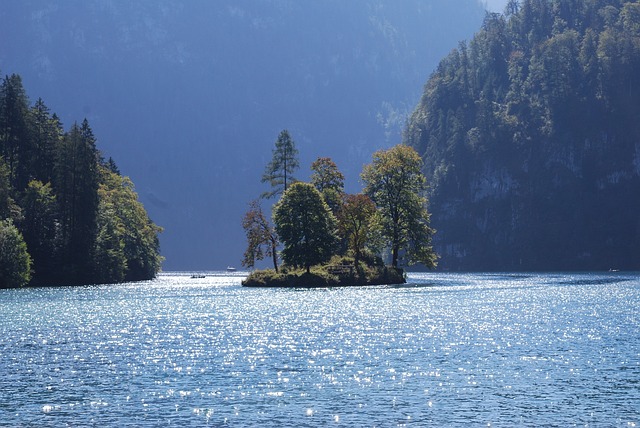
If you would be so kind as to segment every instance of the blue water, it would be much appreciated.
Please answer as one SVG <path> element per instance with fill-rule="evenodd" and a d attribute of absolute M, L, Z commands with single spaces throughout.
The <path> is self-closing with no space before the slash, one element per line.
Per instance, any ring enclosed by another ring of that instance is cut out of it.
<path fill-rule="evenodd" d="M 152 282 L 110 286 L 0 290 L 0 426 L 411 426 L 471 425 L 476 426 L 611 426 L 629 427 L 640 426 L 640 274 L 450 274 L 434 273 L 410 275 L 406 286 L 329 289 L 245 289 L 239 286 L 242 276 L 221 273 L 194 280 L 187 274 L 164 274 Z"/>

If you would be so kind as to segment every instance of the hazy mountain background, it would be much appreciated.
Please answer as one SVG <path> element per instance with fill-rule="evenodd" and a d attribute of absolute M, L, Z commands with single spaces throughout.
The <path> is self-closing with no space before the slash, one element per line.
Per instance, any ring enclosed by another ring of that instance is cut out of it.
<path fill-rule="evenodd" d="M 113 156 L 123 173 L 131 177 L 152 219 L 166 230 L 161 236 L 164 270 L 215 269 L 238 264 L 246 244 L 240 222 L 249 201 L 266 189 L 259 181 L 280 130 L 287 128 L 299 147 L 302 167 L 298 178 L 307 179 L 309 164 L 319 156 L 331 156 L 347 177 L 347 191 L 359 191 L 358 174 L 374 150 L 400 142 L 406 119 L 417 103 L 424 83 L 440 59 L 480 28 L 487 6 L 501 11 L 503 4 L 473 0 L 352 0 L 300 1 L 294 0 L 142 1 L 4 1 L 0 13 L 0 73 L 19 73 L 33 102 L 39 96 L 60 117 L 66 127 L 87 117 L 105 156 Z"/>

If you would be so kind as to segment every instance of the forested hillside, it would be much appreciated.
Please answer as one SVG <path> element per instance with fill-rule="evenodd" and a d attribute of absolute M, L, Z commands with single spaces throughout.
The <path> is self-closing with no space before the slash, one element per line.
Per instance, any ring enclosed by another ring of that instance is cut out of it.
<path fill-rule="evenodd" d="M 441 256 L 440 267 L 447 269 L 528 269 L 640 269 L 640 1 L 611 0 L 511 0 L 503 14 L 488 14 L 481 29 L 469 43 L 462 43 L 443 60 L 427 82 L 421 102 L 413 114 L 405 132 L 405 142 L 416 148 L 425 160 L 425 172 L 431 183 L 430 202 L 437 251 Z"/>
<path fill-rule="evenodd" d="M 75 123 L 65 132 L 57 114 L 51 113 L 41 98 L 31 106 L 19 75 L 14 74 L 4 78 L 0 85 L 0 288 L 21 286 L 29 283 L 42 285 L 106 283 L 153 278 L 160 268 L 158 233 L 162 230 L 152 222 L 138 199 L 130 179 L 121 175 L 113 159 L 104 160 L 96 146 L 96 138 L 86 118 L 81 124 Z"/>

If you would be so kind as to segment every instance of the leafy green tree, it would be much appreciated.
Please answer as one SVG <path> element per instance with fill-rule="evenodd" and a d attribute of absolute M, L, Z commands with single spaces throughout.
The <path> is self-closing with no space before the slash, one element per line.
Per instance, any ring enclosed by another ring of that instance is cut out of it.
<path fill-rule="evenodd" d="M 392 266 L 397 268 L 400 251 L 405 249 L 409 264 L 420 262 L 431 269 L 436 266 L 436 255 L 431 246 L 431 238 L 433 231 L 429 225 L 430 216 L 426 207 L 426 198 L 422 196 L 426 189 L 426 180 L 421 171 L 422 167 L 422 160 L 415 150 L 405 145 L 398 145 L 388 150 L 381 150 L 374 153 L 373 162 L 365 167 L 362 173 L 362 179 L 365 185 L 365 192 L 375 203 L 379 211 L 382 233 L 390 244 L 392 256 Z"/>
<path fill-rule="evenodd" d="M 31 259 L 22 235 L 10 219 L 0 221 L 0 288 L 12 288 L 21 287 L 29 283 L 31 276 Z"/>
<path fill-rule="evenodd" d="M 297 267 L 305 267 L 308 274 L 311 266 L 328 261 L 331 257 L 337 241 L 336 230 L 337 221 L 322 196 L 314 186 L 307 183 L 297 182 L 290 186 L 276 205 L 273 214 L 276 231 L 284 245 L 282 256 L 285 263 Z"/>
<path fill-rule="evenodd" d="M 100 167 L 100 175 L 98 221 L 98 231 L 96 239 L 96 269 L 102 282 L 118 282 L 122 280 L 133 281 L 152 279 L 160 270 L 163 258 L 160 254 L 158 234 L 163 230 L 151 221 L 143 206 L 139 201 L 132 182 L 129 178 L 115 173 L 104 167 Z"/>
<path fill-rule="evenodd" d="M 49 183 L 44 184 L 36 180 L 32 180 L 28 185 L 21 200 L 23 212 L 23 219 L 20 223 L 20 228 L 34 263 L 34 273 L 33 280 L 38 283 L 42 283 L 46 281 L 54 281 L 57 275 L 58 253 L 57 243 L 58 231 L 57 206 L 55 196 Z"/>
<path fill-rule="evenodd" d="M 260 206 L 259 201 L 255 200 L 250 203 L 250 208 L 243 218 L 242 225 L 247 237 L 248 245 L 243 258 L 242 265 L 249 268 L 254 268 L 256 260 L 261 260 L 265 257 L 271 257 L 273 262 L 274 270 L 278 273 L 277 247 L 279 244 L 278 235 L 265 216 Z"/>
<path fill-rule="evenodd" d="M 127 231 L 118 213 L 119 191 L 118 183 L 111 177 L 103 177 L 99 190 L 100 199 L 97 218 L 98 226 L 98 231 L 95 244 L 95 254 L 94 258 L 96 281 L 100 283 L 121 282 L 125 280 L 127 273 L 127 258 L 125 254 L 125 238 Z"/>
<path fill-rule="evenodd" d="M 336 164 L 330 158 L 322 157 L 314 161 L 311 166 L 312 171 L 311 179 L 311 183 L 322 195 L 334 214 L 340 209 L 342 196 L 344 195 L 344 176 L 339 170 Z"/>
<path fill-rule="evenodd" d="M 373 228 L 372 221 L 376 213 L 376 207 L 372 200 L 366 195 L 362 194 L 345 195 L 343 203 L 338 213 L 338 217 L 341 234 L 347 238 L 349 247 L 353 254 L 356 266 L 360 260 L 367 244 L 371 242 Z"/>
<path fill-rule="evenodd" d="M 266 168 L 262 178 L 262 183 L 268 183 L 273 187 L 271 191 L 263 193 L 262 198 L 271 198 L 276 196 L 285 192 L 290 184 L 296 180 L 292 174 L 299 168 L 298 153 L 295 143 L 290 136 L 288 130 L 282 130 L 276 142 L 272 159 Z"/>

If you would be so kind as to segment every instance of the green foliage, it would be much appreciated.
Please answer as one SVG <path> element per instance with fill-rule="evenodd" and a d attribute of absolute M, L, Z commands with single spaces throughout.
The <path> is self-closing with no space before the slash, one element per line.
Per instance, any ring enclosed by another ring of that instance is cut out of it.
<path fill-rule="evenodd" d="M 62 139 L 63 135 L 62 125 L 56 115 L 51 116 L 49 109 L 44 103 L 42 99 L 39 98 L 30 110 L 29 119 L 29 132 L 30 138 L 33 142 L 33 158 L 31 162 L 30 172 L 31 176 L 43 183 L 48 183 L 52 181 L 54 177 L 54 167 L 56 156 L 56 150 Z"/>
<path fill-rule="evenodd" d="M 295 179 L 292 174 L 299 168 L 298 151 L 287 130 L 282 130 L 275 144 L 272 160 L 267 166 L 262 178 L 262 183 L 269 183 L 273 190 L 264 193 L 262 197 L 267 198 L 271 198 L 283 193 L 288 189 L 288 187 Z"/>
<path fill-rule="evenodd" d="M 362 176 L 369 194 L 344 195 L 344 177 L 330 158 L 320 158 L 312 164 L 312 184 L 297 182 L 290 186 L 273 208 L 274 232 L 265 218 L 257 201 L 253 202 L 243 220 L 243 227 L 247 235 L 248 246 L 242 265 L 251 267 L 266 254 L 274 257 L 274 270 L 252 272 L 242 284 L 249 286 L 305 287 L 386 284 L 405 283 L 404 272 L 397 267 L 400 250 L 405 251 L 409 262 L 419 262 L 434 268 L 436 256 L 430 245 L 432 230 L 429 226 L 429 215 L 426 209 L 426 199 L 421 196 L 425 188 L 425 179 L 420 171 L 421 161 L 415 150 L 405 146 L 399 146 L 375 153 L 373 164 L 365 166 Z M 386 244 L 392 248 L 394 266 L 390 268 L 385 267 L 379 252 Z M 285 264 L 278 269 L 276 261 L 278 238 L 285 245 L 280 254 Z M 338 244 L 341 239 L 345 246 L 341 249 Z M 346 257 L 347 247 L 353 257 Z M 333 211 L 329 205 L 331 201 L 335 205 Z"/>
<path fill-rule="evenodd" d="M 292 185 L 284 194 L 280 201 L 275 205 L 273 214 L 276 231 L 284 245 L 282 256 L 285 263 L 297 267 L 305 267 L 308 273 L 312 265 L 325 262 L 331 258 L 337 241 L 336 230 L 336 219 L 318 191 L 312 184 L 297 182 Z"/>
<path fill-rule="evenodd" d="M 362 179 L 365 185 L 365 192 L 375 203 L 378 208 L 378 218 L 383 236 L 389 241 L 392 253 L 392 266 L 397 267 L 401 249 L 405 250 L 409 264 L 421 263 L 430 268 L 436 267 L 436 256 L 431 246 L 431 238 L 433 231 L 429 226 L 429 214 L 426 207 L 426 199 L 422 196 L 426 189 L 426 180 L 421 171 L 422 161 L 415 150 L 405 145 L 399 145 L 387 150 L 382 150 L 374 153 L 372 164 L 366 165 L 362 173 Z"/>
<path fill-rule="evenodd" d="M 13 190 L 10 184 L 9 175 L 10 175 L 9 170 L 1 155 L 0 158 L 0 220 L 10 218 L 14 220 L 21 218 L 21 211 L 11 196 Z"/>
<path fill-rule="evenodd" d="M 265 257 L 271 257 L 273 262 L 275 272 L 278 273 L 277 252 L 277 247 L 279 243 L 277 234 L 265 216 L 260 206 L 259 201 L 251 201 L 250 208 L 243 218 L 242 225 L 247 237 L 248 245 L 243 258 L 242 265 L 249 268 L 254 268 L 256 260 L 261 260 Z"/>
<path fill-rule="evenodd" d="M 374 229 L 373 220 L 376 213 L 376 207 L 372 200 L 367 195 L 360 194 L 356 195 L 345 195 L 342 205 L 338 213 L 339 226 L 341 234 L 347 239 L 348 245 L 355 259 L 355 265 L 359 262 L 367 245 L 377 247 L 373 242 Z"/>
<path fill-rule="evenodd" d="M 96 241 L 96 269 L 99 273 L 98 279 L 104 282 L 122 281 L 122 280 L 133 281 L 154 278 L 160 269 L 162 258 L 159 253 L 159 246 L 158 235 L 162 230 L 150 220 L 143 206 L 138 200 L 138 196 L 129 177 L 121 176 L 103 167 L 99 169 L 101 177 L 99 191 L 100 202 L 98 212 L 98 235 Z"/>
<path fill-rule="evenodd" d="M 342 257 L 333 257 L 329 263 L 315 266 L 309 271 L 302 269 L 282 269 L 278 272 L 271 270 L 262 270 L 251 272 L 249 276 L 242 282 L 245 287 L 298 287 L 302 288 L 335 287 L 372 285 L 404 284 L 406 280 L 402 269 L 395 269 L 379 264 L 360 263 L 354 269 L 354 259 Z"/>
<path fill-rule="evenodd" d="M 102 157 L 96 147 L 96 140 L 86 118 L 80 125 L 75 124 L 65 133 L 57 116 L 52 114 L 40 98 L 30 109 L 20 76 L 12 75 L 5 78 L 0 86 L 0 220 L 10 217 L 17 226 L 33 261 L 33 284 L 49 285 L 62 284 L 81 284 L 149 279 L 155 276 L 159 270 L 162 258 L 159 254 L 158 234 L 162 230 L 150 221 L 134 190 L 130 179 L 121 176 L 115 162 L 111 158 L 103 165 Z M 22 273 L 23 262 L 11 266 L 2 264 L 3 275 L 16 275 L 22 280 L 10 282 L 22 284 L 29 279 Z M 5 249 L 6 254 L 21 254 L 23 245 L 14 239 L 15 249 Z"/>
<path fill-rule="evenodd" d="M 67 282 L 74 284 L 88 283 L 92 280 L 92 262 L 94 246 L 97 234 L 98 184 L 98 153 L 95 146 L 95 138 L 85 118 L 81 126 L 74 124 L 68 133 L 64 135 L 57 154 L 54 186 L 60 206 L 61 238 L 61 257 L 63 278 Z"/>
<path fill-rule="evenodd" d="M 20 227 L 34 264 L 35 270 L 33 279 L 35 283 L 42 283 L 57 277 L 58 251 L 58 235 L 57 202 L 50 183 L 45 184 L 33 179 L 28 185 L 22 197 L 21 204 L 24 214 Z"/>
<path fill-rule="evenodd" d="M 311 168 L 312 172 L 311 179 L 311 183 L 322 195 L 324 199 L 334 214 L 337 212 L 341 205 L 341 200 L 344 193 L 344 176 L 339 170 L 334 162 L 330 158 L 322 157 L 312 163 Z"/>
<path fill-rule="evenodd" d="M 405 142 L 416 149 L 424 161 L 424 172 L 431 184 L 430 200 L 441 251 L 448 268 L 479 269 L 590 269 L 626 265 L 628 269 L 640 267 L 631 255 L 640 253 L 640 229 L 636 226 L 640 213 L 637 190 L 640 186 L 639 161 L 640 119 L 640 2 L 634 1 L 521 0 L 508 2 L 506 15 L 489 14 L 480 30 L 468 44 L 463 43 L 443 60 L 425 85 L 424 93 L 406 128 Z"/>
<path fill-rule="evenodd" d="M 26 187 L 29 175 L 29 170 L 33 158 L 32 147 L 32 141 L 29 137 L 28 120 L 28 99 L 19 75 L 14 74 L 5 78 L 0 85 L 0 155 L 3 156 L 8 167 L 11 186 L 19 191 Z"/>
<path fill-rule="evenodd" d="M 10 288 L 21 287 L 25 285 L 30 281 L 31 275 L 31 259 L 27 251 L 27 247 L 22 236 L 11 220 L 2 220 L 0 223 L 0 288 Z"/>

